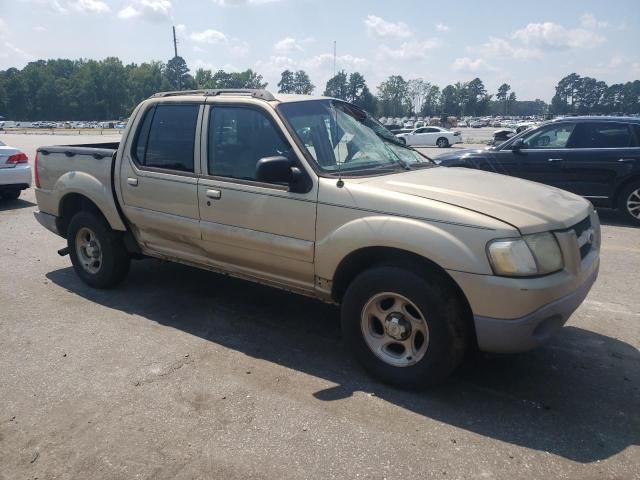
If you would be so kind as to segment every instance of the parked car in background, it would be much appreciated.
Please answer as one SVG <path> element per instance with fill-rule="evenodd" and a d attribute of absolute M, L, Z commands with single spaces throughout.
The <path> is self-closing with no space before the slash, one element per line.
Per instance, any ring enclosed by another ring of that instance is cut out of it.
<path fill-rule="evenodd" d="M 436 162 L 445 166 L 474 168 L 502 173 L 554 186 L 583 196 L 599 207 L 616 208 L 631 222 L 640 225 L 640 119 L 628 117 L 569 117 L 551 121 L 524 131 L 495 147 L 482 150 L 461 150 L 436 157 Z"/>
<path fill-rule="evenodd" d="M 31 186 L 31 168 L 28 162 L 28 158 L 26 154 L 15 148 L 0 142 L 0 197 L 7 200 L 17 199 L 20 195 L 21 191 Z"/>
<path fill-rule="evenodd" d="M 416 146 L 437 146 L 441 148 L 445 148 L 458 143 L 463 143 L 461 132 L 457 131 L 454 132 L 440 127 L 430 126 L 415 129 L 410 132 L 396 134 L 397 137 L 407 145 Z"/>
<path fill-rule="evenodd" d="M 120 142 L 88 145 L 40 147 L 35 161 L 39 223 L 68 241 L 61 254 L 69 254 L 77 275 L 90 287 L 112 288 L 126 277 L 132 257 L 149 256 L 183 263 L 293 291 L 340 305 L 344 340 L 368 371 L 387 382 L 404 387 L 421 388 L 441 381 L 455 369 L 469 349 L 506 353 L 531 349 L 544 342 L 563 325 L 587 295 L 599 272 L 599 222 L 591 204 L 574 194 L 513 178 L 465 169 L 444 169 L 402 144 L 363 109 L 340 100 L 306 95 L 275 95 L 263 90 L 207 90 L 194 92 L 164 92 L 144 101 L 135 109 Z M 137 276 L 136 282 L 154 281 Z"/>

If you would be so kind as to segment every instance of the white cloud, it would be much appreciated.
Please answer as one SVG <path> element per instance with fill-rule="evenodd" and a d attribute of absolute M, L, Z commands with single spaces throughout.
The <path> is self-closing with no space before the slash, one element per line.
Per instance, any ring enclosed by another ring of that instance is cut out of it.
<path fill-rule="evenodd" d="M 289 54 L 296 51 L 304 51 L 303 47 L 293 37 L 287 37 L 281 40 L 280 40 L 274 44 L 274 49 L 277 53 L 284 54 Z"/>
<path fill-rule="evenodd" d="M 221 6 L 231 6 L 233 7 L 251 5 L 258 5 L 270 3 L 273 3 L 280 0 L 212 0 L 214 4 Z"/>
<path fill-rule="evenodd" d="M 583 27 L 592 29 L 595 28 L 605 28 L 608 26 L 608 22 L 604 21 L 598 21 L 594 15 L 590 13 L 584 13 L 580 18 L 580 22 Z"/>
<path fill-rule="evenodd" d="M 448 32 L 451 30 L 450 27 L 442 23 L 438 23 L 435 27 L 436 31 L 441 32 Z"/>
<path fill-rule="evenodd" d="M 515 31 L 510 38 L 521 41 L 525 45 L 536 46 L 542 48 L 555 49 L 588 48 L 600 45 L 607 40 L 603 36 L 591 31 L 583 29 L 572 29 L 566 28 L 561 25 L 550 22 L 543 23 L 531 23 L 522 29 Z"/>
<path fill-rule="evenodd" d="M 10 42 L 4 42 L 4 47 L 8 53 L 11 53 L 26 60 L 31 60 L 35 59 L 35 56 L 28 52 L 16 46 Z M 7 57 L 10 55 L 6 54 L 5 57 Z"/>
<path fill-rule="evenodd" d="M 195 32 L 190 34 L 189 38 L 196 43 L 215 44 L 223 43 L 227 41 L 227 38 L 225 34 L 216 30 L 210 29 L 200 32 Z"/>
<path fill-rule="evenodd" d="M 140 17 L 153 22 L 161 22 L 171 17 L 171 13 L 172 5 L 170 0 L 136 0 L 118 12 L 118 17 L 125 20 Z"/>
<path fill-rule="evenodd" d="M 300 62 L 300 66 L 304 69 L 316 69 L 322 67 L 329 67 L 333 65 L 334 57 L 332 53 L 326 53 L 313 56 Z M 337 70 L 344 69 L 350 71 L 356 69 L 360 66 L 367 64 L 368 62 L 365 58 L 353 56 L 349 54 L 341 55 L 336 57 L 336 66 Z"/>
<path fill-rule="evenodd" d="M 420 42 L 404 42 L 397 48 L 392 48 L 386 45 L 383 45 L 380 50 L 382 56 L 393 59 L 402 60 L 413 60 L 426 58 L 429 51 L 439 46 L 439 41 L 432 39 Z"/>
<path fill-rule="evenodd" d="M 517 45 L 503 38 L 489 37 L 489 40 L 477 47 L 471 47 L 467 49 L 471 52 L 478 53 L 486 57 L 507 57 L 517 59 L 522 59 L 541 58 L 543 55 L 539 49 L 535 48 L 529 48 Z"/>
<path fill-rule="evenodd" d="M 98 0 L 75 0 L 77 1 L 70 2 L 69 5 L 72 9 L 84 13 L 94 13 L 99 14 L 111 12 L 111 8 L 105 2 Z"/>
<path fill-rule="evenodd" d="M 140 11 L 135 9 L 133 6 L 129 5 L 118 12 L 117 16 L 122 19 L 128 19 L 136 17 L 140 15 L 141 13 Z"/>
<path fill-rule="evenodd" d="M 46 31 L 46 28 L 43 26 L 36 26 L 32 27 L 32 29 L 37 32 L 42 32 Z"/>
<path fill-rule="evenodd" d="M 229 37 L 222 32 L 212 29 L 208 29 L 201 32 L 194 32 L 189 35 L 189 39 L 199 45 L 221 45 L 225 46 L 229 54 L 235 57 L 244 57 L 248 55 L 249 51 L 249 46 L 247 43 L 234 38 Z M 200 47 L 200 51 L 204 50 Z"/>
<path fill-rule="evenodd" d="M 488 64 L 484 59 L 480 58 L 473 59 L 468 57 L 456 58 L 451 67 L 454 71 L 461 72 L 476 72 L 484 70 L 490 71 L 495 69 Z"/>
<path fill-rule="evenodd" d="M 367 30 L 371 35 L 382 38 L 390 37 L 397 38 L 407 38 L 412 36 L 412 32 L 406 24 L 402 22 L 395 23 L 387 21 L 374 15 L 368 15 L 364 22 L 367 28 Z"/>

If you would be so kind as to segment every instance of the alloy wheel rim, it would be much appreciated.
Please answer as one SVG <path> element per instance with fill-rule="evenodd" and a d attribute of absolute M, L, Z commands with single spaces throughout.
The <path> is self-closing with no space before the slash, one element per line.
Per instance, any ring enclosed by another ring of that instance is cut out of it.
<path fill-rule="evenodd" d="M 398 367 L 407 367 L 415 364 L 423 358 L 427 351 L 429 343 L 429 329 L 424 315 L 416 305 L 404 296 L 394 292 L 382 292 L 371 297 L 362 310 L 361 319 L 361 330 L 366 344 L 373 353 L 387 364 Z"/>
<path fill-rule="evenodd" d="M 628 197 L 626 202 L 627 210 L 631 216 L 637 219 L 640 219 L 640 187 L 630 193 Z"/>
<path fill-rule="evenodd" d="M 94 274 L 100 270 L 102 263 L 102 252 L 101 245 L 95 233 L 90 229 L 86 227 L 82 227 L 76 234 L 76 250 L 77 256 L 83 269 L 89 273 Z"/>

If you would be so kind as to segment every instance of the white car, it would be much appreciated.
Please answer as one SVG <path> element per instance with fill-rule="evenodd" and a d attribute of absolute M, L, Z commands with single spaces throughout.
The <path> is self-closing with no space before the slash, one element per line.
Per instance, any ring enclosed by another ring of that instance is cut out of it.
<path fill-rule="evenodd" d="M 0 197 L 7 200 L 16 200 L 20 195 L 21 191 L 31 186 L 32 177 L 31 170 L 26 154 L 15 148 L 6 145 L 0 141 Z"/>
<path fill-rule="evenodd" d="M 458 143 L 462 143 L 462 137 L 461 132 L 457 131 L 454 132 L 444 128 L 432 126 L 418 128 L 408 133 L 401 133 L 396 136 L 408 145 L 417 146 L 437 146 L 441 148 L 445 148 Z"/>

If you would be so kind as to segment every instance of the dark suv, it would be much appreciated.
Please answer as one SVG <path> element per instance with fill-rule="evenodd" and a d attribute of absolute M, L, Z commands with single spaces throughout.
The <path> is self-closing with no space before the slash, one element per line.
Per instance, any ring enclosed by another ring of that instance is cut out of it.
<path fill-rule="evenodd" d="M 435 161 L 443 165 L 481 169 L 523 178 L 553 186 L 584 196 L 596 206 L 619 209 L 629 220 L 640 226 L 640 118 L 614 117 L 568 117 L 547 122 L 535 128 L 527 130 L 497 146 L 480 150 L 460 150 L 438 156 Z"/>

